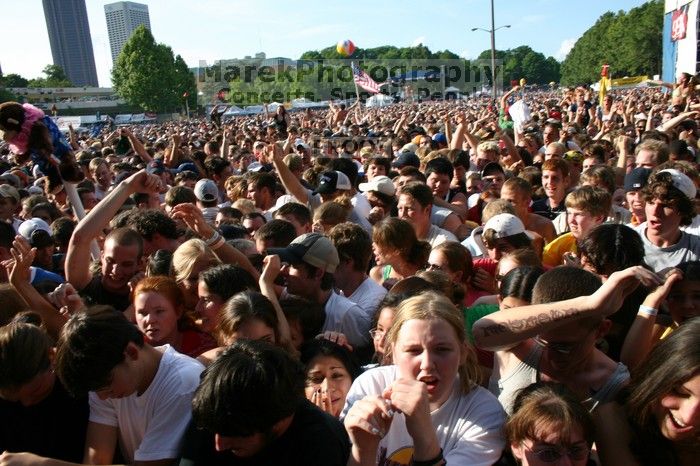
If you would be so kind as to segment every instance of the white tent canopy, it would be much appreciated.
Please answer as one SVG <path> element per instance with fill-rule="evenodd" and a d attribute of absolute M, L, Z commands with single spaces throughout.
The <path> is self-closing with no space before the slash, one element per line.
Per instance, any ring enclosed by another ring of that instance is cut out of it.
<path fill-rule="evenodd" d="M 367 107 L 382 107 L 390 105 L 393 103 L 393 98 L 387 95 L 379 93 L 367 99 L 366 104 Z"/>

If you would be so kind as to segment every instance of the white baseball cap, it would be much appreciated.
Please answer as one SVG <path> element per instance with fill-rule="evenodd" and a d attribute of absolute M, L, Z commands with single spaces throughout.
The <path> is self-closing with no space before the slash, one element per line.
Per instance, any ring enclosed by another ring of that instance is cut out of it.
<path fill-rule="evenodd" d="M 494 231 L 495 233 L 494 237 L 498 239 L 504 238 L 516 235 L 521 233 L 525 233 L 525 227 L 521 220 L 516 216 L 506 213 L 498 214 L 489 219 L 487 223 L 484 226 L 483 231 L 485 232 L 490 229 Z"/>
<path fill-rule="evenodd" d="M 695 198 L 697 193 L 697 190 L 692 180 L 688 176 L 676 169 L 667 169 L 661 170 L 657 173 L 667 173 L 671 175 L 672 181 L 673 186 L 687 196 L 691 200 Z"/>
<path fill-rule="evenodd" d="M 392 180 L 386 176 L 380 175 L 373 178 L 372 180 L 365 183 L 360 183 L 359 188 L 361 192 L 375 191 L 390 196 L 394 196 L 396 191 L 395 186 Z"/>

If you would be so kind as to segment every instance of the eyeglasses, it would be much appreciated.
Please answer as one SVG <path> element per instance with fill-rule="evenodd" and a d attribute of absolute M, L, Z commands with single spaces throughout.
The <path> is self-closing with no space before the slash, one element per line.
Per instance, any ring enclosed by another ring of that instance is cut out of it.
<path fill-rule="evenodd" d="M 374 340 L 383 338 L 386 334 L 386 330 L 378 330 L 377 328 L 373 328 L 368 332 L 372 339 Z"/>
<path fill-rule="evenodd" d="M 571 460 L 580 461 L 588 458 L 590 452 L 590 448 L 587 444 L 581 443 L 568 447 L 546 446 L 533 448 L 529 448 L 523 443 L 523 447 L 534 454 L 541 461 L 547 463 L 554 463 L 559 461 L 564 456 L 568 456 Z"/>

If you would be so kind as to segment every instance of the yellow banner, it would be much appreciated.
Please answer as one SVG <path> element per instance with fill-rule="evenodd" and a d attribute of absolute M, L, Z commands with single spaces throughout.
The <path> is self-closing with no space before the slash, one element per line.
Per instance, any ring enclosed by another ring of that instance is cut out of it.
<path fill-rule="evenodd" d="M 620 78 L 612 80 L 612 87 L 626 86 L 640 84 L 650 79 L 645 74 L 644 76 L 640 76 Z"/>

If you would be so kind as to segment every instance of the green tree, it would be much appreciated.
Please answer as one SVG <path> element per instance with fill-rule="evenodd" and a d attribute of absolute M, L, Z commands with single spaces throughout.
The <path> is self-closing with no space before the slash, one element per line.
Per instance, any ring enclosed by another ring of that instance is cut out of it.
<path fill-rule="evenodd" d="M 182 103 L 186 99 L 190 108 L 195 108 L 197 104 L 197 91 L 194 73 L 189 68 L 183 58 L 178 54 L 175 58 L 174 64 L 175 82 L 175 90 L 177 94 L 182 99 Z"/>
<path fill-rule="evenodd" d="M 663 1 L 653 0 L 627 12 L 620 11 L 616 13 L 608 12 L 602 15 L 592 27 L 588 29 L 576 43 L 561 65 L 562 83 L 566 85 L 589 83 L 599 80 L 602 65 L 609 64 L 612 77 L 632 76 L 645 74 L 650 75 L 661 73 L 661 51 L 663 20 Z"/>
<path fill-rule="evenodd" d="M 51 64 L 44 67 L 42 71 L 45 77 L 39 77 L 28 81 L 27 86 L 32 88 L 53 87 L 72 87 L 72 83 L 68 79 L 63 69 L 58 65 L 51 65 Z"/>
<path fill-rule="evenodd" d="M 502 73 L 504 86 L 508 87 L 511 81 L 518 81 L 522 78 L 526 79 L 529 84 L 546 84 L 552 81 L 559 81 L 560 76 L 559 71 L 559 63 L 552 57 L 546 57 L 541 53 L 535 51 L 528 46 L 520 46 L 513 49 L 509 49 L 504 51 L 496 50 L 496 60 L 501 62 L 503 67 Z M 478 57 L 479 60 L 485 60 L 488 64 L 486 68 L 489 84 L 491 80 L 491 66 L 490 66 L 491 54 L 490 49 L 482 52 Z"/>
<path fill-rule="evenodd" d="M 17 96 L 8 90 L 2 87 L 0 87 L 0 103 L 2 103 L 12 101 L 16 101 L 18 100 Z"/>
<path fill-rule="evenodd" d="M 147 111 L 160 112 L 172 111 L 181 107 L 184 103 L 182 96 L 187 88 L 192 89 L 187 80 L 189 75 L 194 85 L 194 78 L 186 67 L 182 59 L 176 64 L 172 49 L 166 45 L 156 43 L 150 31 L 143 26 L 139 26 L 134 32 L 124 46 L 118 58 L 112 71 L 112 79 L 115 91 L 131 105 L 139 106 Z"/>
<path fill-rule="evenodd" d="M 7 87 L 14 88 L 18 88 L 27 87 L 29 80 L 17 74 L 12 73 L 7 75 L 3 76 L 0 85 Z"/>

